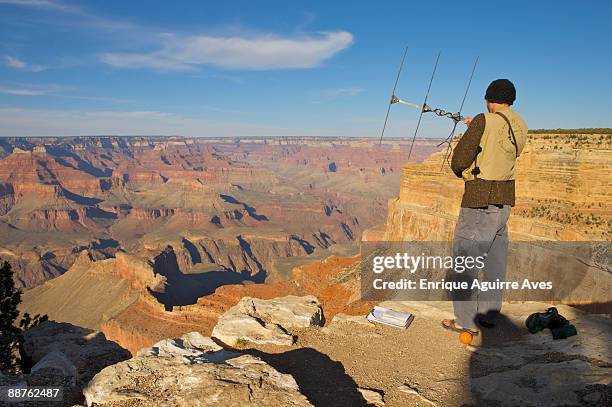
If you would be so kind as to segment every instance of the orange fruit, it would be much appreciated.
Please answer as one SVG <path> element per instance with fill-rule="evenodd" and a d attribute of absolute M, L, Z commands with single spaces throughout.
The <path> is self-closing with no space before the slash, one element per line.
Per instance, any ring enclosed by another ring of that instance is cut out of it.
<path fill-rule="evenodd" d="M 462 332 L 459 336 L 459 338 L 460 342 L 466 345 L 469 345 L 472 341 L 473 337 L 472 334 L 466 331 L 467 332 Z"/>

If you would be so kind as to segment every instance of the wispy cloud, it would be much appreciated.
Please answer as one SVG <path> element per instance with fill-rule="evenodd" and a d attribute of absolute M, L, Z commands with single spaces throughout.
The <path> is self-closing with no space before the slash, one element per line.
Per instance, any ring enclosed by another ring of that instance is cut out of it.
<path fill-rule="evenodd" d="M 59 2 L 50 0 L 0 0 L 0 4 L 37 8 L 50 9 L 60 11 L 73 11 L 78 10 L 76 7 Z"/>
<path fill-rule="evenodd" d="M 69 16 L 69 19 L 63 18 L 48 18 L 38 21 L 38 23 L 50 24 L 60 26 L 64 29 L 73 26 L 85 27 L 89 30 L 96 29 L 105 31 L 107 35 L 111 33 L 117 34 L 116 31 L 121 31 L 120 35 L 124 35 L 126 31 L 138 31 L 143 28 L 117 18 L 106 18 L 98 16 L 90 11 L 74 4 L 70 4 L 54 0 L 0 0 L 0 5 L 17 6 L 25 8 L 29 8 L 43 13 L 54 12 L 56 16 L 63 14 Z"/>
<path fill-rule="evenodd" d="M 25 68 L 26 66 L 25 62 L 22 61 L 14 57 L 8 56 L 4 56 L 5 64 L 6 65 L 13 68 L 20 69 Z"/>
<path fill-rule="evenodd" d="M 347 87 L 345 88 L 340 88 L 328 89 L 324 90 L 314 93 L 316 100 L 311 101 L 312 104 L 320 104 L 324 101 L 330 101 L 338 99 L 345 99 L 355 97 L 361 94 L 365 89 L 358 87 Z"/>
<path fill-rule="evenodd" d="M 142 53 L 106 53 L 101 56 L 101 60 L 108 65 L 121 68 L 150 68 L 158 70 L 191 70 L 203 65 L 209 65 L 232 69 L 261 70 L 311 68 L 319 66 L 323 62 L 352 44 L 353 36 L 344 30 L 292 38 L 279 36 L 271 34 L 251 36 L 193 36 L 185 37 L 174 34 L 165 34 L 160 36 L 160 45 L 157 51 Z"/>
<path fill-rule="evenodd" d="M 313 135 L 322 134 L 322 130 L 312 129 L 292 129 L 258 123 L 230 122 L 204 119 L 200 117 L 192 117 L 159 111 L 96 111 L 62 110 L 0 107 L 0 136 L 68 136 L 106 134 L 132 135 L 137 134 L 150 134 L 169 135 L 176 134 L 188 136 L 234 136 Z"/>
<path fill-rule="evenodd" d="M 353 44 L 353 34 L 341 30 L 322 32 L 303 33 L 303 26 L 296 27 L 296 35 L 284 35 L 256 32 L 246 29 L 237 30 L 230 26 L 223 30 L 217 30 L 218 34 L 193 34 L 178 30 L 168 33 L 154 27 L 148 27 L 119 19 L 102 17 L 83 7 L 55 0 L 0 0 L 0 4 L 28 7 L 42 11 L 52 11 L 65 14 L 68 18 L 43 20 L 52 24 L 60 25 L 64 28 L 68 26 L 87 26 L 88 34 L 103 33 L 105 40 L 110 41 L 108 52 L 97 53 L 97 59 L 105 64 L 118 68 L 141 68 L 162 71 L 193 71 L 202 66 L 214 66 L 228 69 L 245 70 L 302 69 L 320 66 L 323 62 Z M 35 71 L 44 70 L 45 66 L 28 64 L 11 56 L 14 63 L 23 62 L 21 66 L 10 65 L 14 68 Z M 124 52 L 126 46 L 135 51 Z"/>
<path fill-rule="evenodd" d="M 3 94 L 13 95 L 20 96 L 35 96 L 46 95 L 48 92 L 44 90 L 36 89 L 16 88 L 12 88 L 0 87 L 0 93 Z"/>
<path fill-rule="evenodd" d="M 47 68 L 46 66 L 34 64 L 30 64 L 13 56 L 6 55 L 3 59 L 6 66 L 16 69 L 21 70 L 25 70 L 33 72 L 40 72 L 46 70 Z"/>
<path fill-rule="evenodd" d="M 345 88 L 329 89 L 323 92 L 325 96 L 332 99 L 346 97 L 354 97 L 362 93 L 364 90 L 363 88 L 355 87 L 348 87 L 350 88 Z"/>
<path fill-rule="evenodd" d="M 82 100 L 115 103 L 130 103 L 130 100 L 120 98 L 104 96 L 94 96 L 83 94 L 75 87 L 50 83 L 44 84 L 39 84 L 19 82 L 5 82 L 0 84 L 0 94 L 19 96 L 51 96 L 55 98 L 61 98 Z"/>
<path fill-rule="evenodd" d="M 67 88 L 53 84 L 49 85 L 38 85 L 27 83 L 15 83 L 8 85 L 0 85 L 0 94 L 5 94 L 19 96 L 39 96 L 53 94 L 63 90 L 67 90 Z"/>

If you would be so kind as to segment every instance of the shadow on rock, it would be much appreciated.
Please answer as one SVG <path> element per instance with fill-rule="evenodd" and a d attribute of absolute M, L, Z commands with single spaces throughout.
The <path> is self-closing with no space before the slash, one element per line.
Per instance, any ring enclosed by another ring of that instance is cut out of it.
<path fill-rule="evenodd" d="M 21 348 L 21 353 L 25 363 L 23 380 L 30 386 L 63 386 L 63 401 L 67 406 L 83 402 L 82 388 L 99 372 L 106 367 L 127 359 L 131 358 L 130 353 L 115 342 L 107 340 L 103 333 L 71 324 L 52 321 L 46 321 L 24 333 L 25 340 Z"/>
<path fill-rule="evenodd" d="M 345 371 L 344 367 L 340 362 L 334 361 L 324 354 L 312 348 L 299 348 L 282 353 L 274 354 L 267 353 L 252 349 L 240 351 L 251 354 L 260 358 L 280 372 L 293 375 L 301 391 L 315 407 L 349 407 L 370 406 L 357 389 L 357 384 Z"/>
<path fill-rule="evenodd" d="M 560 406 L 609 406 L 612 401 L 612 388 L 610 384 L 610 363 L 606 361 L 605 351 L 610 347 L 603 342 L 609 341 L 606 332 L 610 325 L 595 328 L 592 336 L 586 328 L 576 336 L 565 339 L 554 340 L 548 329 L 536 334 L 530 334 L 521 319 L 511 320 L 504 315 L 500 315 L 494 328 L 481 328 L 479 342 L 470 358 L 469 366 L 471 395 L 475 403 L 468 406 L 525 407 Z M 525 304 L 525 318 L 529 313 L 537 311 Z"/>

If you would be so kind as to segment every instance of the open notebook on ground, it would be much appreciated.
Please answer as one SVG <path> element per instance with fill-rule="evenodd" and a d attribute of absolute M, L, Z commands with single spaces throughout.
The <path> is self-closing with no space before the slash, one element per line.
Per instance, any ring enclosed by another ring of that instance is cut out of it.
<path fill-rule="evenodd" d="M 402 312 L 392 310 L 384 307 L 375 306 L 370 312 L 367 316 L 367 319 L 372 322 L 386 324 L 395 327 L 406 329 L 411 323 L 414 318 L 414 314 Z"/>

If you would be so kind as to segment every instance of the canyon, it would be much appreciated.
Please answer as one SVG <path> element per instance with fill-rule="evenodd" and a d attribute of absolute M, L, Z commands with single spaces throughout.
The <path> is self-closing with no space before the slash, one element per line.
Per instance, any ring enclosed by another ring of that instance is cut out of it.
<path fill-rule="evenodd" d="M 122 248 L 103 258 L 98 251 L 87 247 L 78 254 L 71 268 L 62 275 L 25 292 L 22 310 L 32 313 L 47 313 L 51 319 L 68 322 L 90 329 L 102 330 L 108 337 L 133 353 L 161 339 L 193 331 L 209 335 L 219 316 L 245 297 L 268 298 L 284 295 L 316 295 L 331 318 L 336 312 L 365 313 L 374 302 L 362 301 L 359 275 L 361 260 L 358 250 L 341 252 L 332 250 L 340 242 L 350 241 L 342 226 L 347 210 L 373 197 L 365 195 L 356 202 L 345 202 L 343 207 L 322 206 L 304 223 L 295 215 L 284 218 L 288 228 L 299 225 L 321 229 L 320 218 L 329 223 L 336 217 L 335 229 L 328 225 L 327 234 L 334 240 L 318 240 L 294 233 L 275 239 L 270 237 L 270 227 L 252 218 L 248 234 L 246 225 L 231 224 L 227 217 L 218 216 L 225 227 L 211 230 L 209 236 L 190 228 L 172 241 L 172 234 L 160 235 L 155 230 L 137 244 L 122 244 Z M 602 171 L 612 152 L 610 136 L 583 136 L 579 144 L 569 136 L 532 135 L 519 161 L 517 180 L 517 202 L 509 222 L 511 240 L 521 242 L 587 242 L 604 243 L 609 240 L 610 210 L 607 174 Z M 388 199 L 388 211 L 362 207 L 362 213 L 354 240 L 364 248 L 369 242 L 386 241 L 436 240 L 450 242 L 462 192 L 462 183 L 445 167 L 441 170 L 444 152 L 435 152 L 421 163 L 406 163 L 396 178 L 400 188 L 398 197 Z M 611 278 L 608 270 L 580 264 L 573 277 L 563 277 L 563 285 L 575 288 L 573 303 L 591 304 L 608 301 Z M 515 259 L 511 252 L 510 269 L 521 270 L 516 266 L 528 262 L 527 276 L 545 278 L 560 271 L 550 268 L 577 267 L 557 252 L 529 247 L 526 257 Z M 264 210 L 270 203 L 263 198 L 255 213 L 273 220 L 284 209 Z M 236 240 L 222 237 L 227 229 L 242 231 Z M 241 190 L 234 193 L 238 202 L 251 202 L 238 193 L 246 190 L 247 182 L 242 182 Z M 370 176 L 382 177 L 382 171 L 370 169 Z M 398 173 L 397 167 L 389 165 L 385 173 Z M 339 181 L 336 185 L 342 191 L 351 186 Z M 287 268 L 281 274 L 277 270 L 279 261 Z M 314 252 L 303 256 L 310 246 Z M 266 273 L 263 279 L 258 278 L 263 269 Z M 301 156 L 300 148 L 291 149 Z M 365 215 L 368 210 L 380 214 Z M 211 227 L 208 221 L 201 228 Z M 283 202 L 284 207 L 295 201 Z"/>
<path fill-rule="evenodd" d="M 168 250 L 172 250 L 181 273 L 207 274 L 209 281 L 224 275 L 234 282 L 247 280 L 259 283 L 282 276 L 305 258 L 323 258 L 327 252 L 355 252 L 361 231 L 382 221 L 387 199 L 396 193 L 402 164 L 409 146 L 405 140 L 389 140 L 380 146 L 375 141 L 364 139 L 284 138 L 205 139 L 174 137 L 84 137 L 80 138 L 4 138 L 0 140 L 0 256 L 13 264 L 17 287 L 30 288 L 62 274 L 72 266 L 81 251 L 86 249 L 91 257 L 99 260 L 111 258 L 118 252 L 126 252 L 161 262 Z M 437 149 L 435 140 L 418 140 L 413 157 L 419 161 Z M 200 295 L 210 293 L 215 288 L 210 285 Z"/>
<path fill-rule="evenodd" d="M 445 151 L 437 151 L 433 142 L 421 144 L 420 163 L 401 163 L 402 147 L 387 147 L 384 154 L 357 153 L 360 144 L 322 147 L 278 139 L 276 147 L 253 142 L 248 153 L 226 142 L 213 150 L 232 168 L 223 170 L 225 182 L 207 180 L 205 189 L 182 195 L 174 186 L 168 171 L 160 181 L 149 171 L 126 170 L 102 192 L 86 193 L 67 182 L 82 198 L 63 192 L 64 185 L 56 182 L 45 209 L 59 201 L 80 208 L 83 218 L 52 218 L 30 242 L 43 236 L 69 236 L 86 231 L 97 239 L 70 251 L 67 269 L 25 290 L 21 310 L 97 333 L 133 356 L 126 365 L 142 365 L 145 376 L 136 377 L 121 363 L 107 367 L 91 384 L 96 390 L 86 390 L 88 401 L 104 394 L 121 405 L 132 405 L 130 400 L 118 401 L 117 388 L 157 377 L 154 366 L 163 365 L 189 376 L 183 362 L 142 358 L 165 348 L 181 354 L 195 352 L 183 338 L 196 338 L 220 351 L 251 355 L 266 373 L 270 367 L 294 377 L 301 392 L 315 405 L 336 405 L 331 395 L 336 393 L 358 405 L 462 405 L 476 401 L 504 405 L 525 405 L 533 396 L 543 401 L 555 395 L 539 382 L 540 372 L 557 377 L 571 377 L 574 371 L 584 372 L 584 381 L 563 381 L 563 395 L 575 405 L 605 403 L 609 388 L 609 351 L 600 339 L 609 336 L 612 329 L 606 316 L 590 315 L 572 306 L 557 306 L 578 327 L 579 336 L 567 341 L 555 341 L 543 334 L 531 336 L 522 326 L 529 313 L 546 310 L 550 303 L 514 301 L 504 304 L 502 327 L 477 340 L 474 346 L 459 347 L 455 336 L 440 329 L 439 320 L 452 315 L 448 302 L 401 301 L 391 298 L 380 305 L 415 313 L 415 326 L 404 332 L 372 325 L 362 316 L 380 302 L 364 298 L 360 281 L 367 245 L 383 242 L 430 241 L 451 242 L 463 185 L 443 164 Z M 523 249 L 510 253 L 509 268 L 531 277 L 554 277 L 569 266 L 570 276 L 561 279 L 578 297 L 569 298 L 577 306 L 601 305 L 595 312 L 609 312 L 609 293 L 612 287 L 607 250 L 610 238 L 609 174 L 603 170 L 612 158 L 612 138 L 608 135 L 536 135 L 531 135 L 517 166 L 517 202 L 509 221 L 511 243 L 524 244 Z M 35 223 L 21 223 L 19 196 L 12 191 L 39 188 L 39 172 L 30 184 L 5 186 L 5 207 L 9 209 L 1 219 L 19 234 Z M 276 327 L 278 321 L 299 298 L 320 308 L 314 327 Z M 548 243 L 603 247 L 603 252 L 590 252 L 586 263 L 577 266 L 575 253 L 545 247 Z M 96 208 L 118 216 L 103 223 L 88 215 L 87 208 Z M 334 380 L 327 384 L 317 380 L 316 368 L 331 372 Z M 154 199 L 141 195 L 159 188 L 167 194 Z M 105 225 L 103 234 L 95 234 L 91 222 Z M 394 368 L 397 355 L 413 361 Z M 143 397 L 153 400 L 159 389 L 151 387 Z M 511 391 L 498 386 L 501 382 L 517 384 Z M 222 348 L 202 336 L 222 339 Z M 345 152 L 344 158 L 332 154 L 337 148 Z M 242 180 L 231 178 L 235 166 Z M 175 202 L 187 199 L 189 210 Z M 188 200 L 193 195 L 212 202 Z M 214 381 L 210 386 L 223 386 L 223 381 Z M 117 197 L 130 198 L 129 205 Z M 481 389 L 496 388 L 495 394 Z M 83 198 L 104 200 L 82 202 Z M 36 265 L 41 257 L 31 256 Z M 279 178 L 289 173 L 291 180 Z"/>

